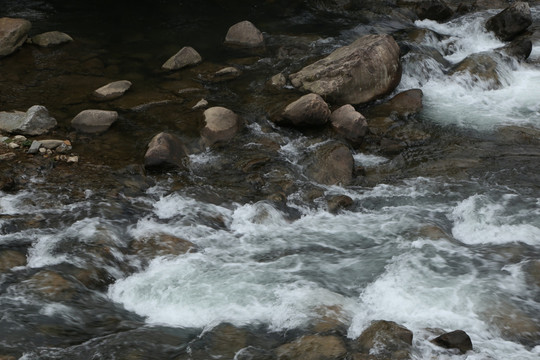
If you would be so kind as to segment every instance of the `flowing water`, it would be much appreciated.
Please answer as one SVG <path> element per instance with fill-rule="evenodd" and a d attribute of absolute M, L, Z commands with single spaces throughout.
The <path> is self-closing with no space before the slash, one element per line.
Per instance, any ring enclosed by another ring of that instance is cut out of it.
<path fill-rule="evenodd" d="M 347 187 L 315 185 L 303 175 L 302 157 L 318 143 L 307 135 L 271 126 L 259 105 L 244 105 L 257 97 L 258 79 L 239 80 L 251 93 L 241 95 L 233 85 L 212 98 L 238 110 L 248 120 L 243 143 L 231 157 L 226 150 L 193 151 L 189 174 L 172 173 L 156 177 L 139 191 L 113 190 L 99 176 L 82 182 L 72 173 L 57 184 L 39 173 L 29 174 L 22 189 L 14 193 L 0 193 L 0 249 L 26 255 L 26 260 L 0 273 L 0 353 L 29 359 L 166 358 L 176 359 L 199 358 L 200 338 L 223 323 L 250 330 L 267 341 L 266 349 L 293 332 L 307 329 L 323 316 L 331 316 L 345 327 L 346 336 L 356 339 L 372 320 L 391 320 L 413 331 L 412 359 L 538 359 L 540 355 L 540 203 L 538 138 L 534 138 L 526 149 L 520 143 L 501 146 L 507 157 L 496 158 L 498 130 L 517 125 L 523 131 L 540 129 L 540 44 L 536 39 L 530 61 L 522 63 L 506 59 L 497 62 L 498 86 L 463 72 L 449 73 L 453 66 L 472 54 L 489 51 L 504 45 L 481 27 L 493 10 L 465 15 L 449 22 L 382 23 L 375 26 L 342 24 L 314 39 L 309 15 L 295 17 L 296 24 L 284 29 L 280 20 L 266 23 L 269 42 L 306 41 L 316 54 L 327 52 L 377 28 L 397 28 L 396 32 L 426 30 L 422 40 L 404 40 L 412 49 L 403 57 L 404 75 L 398 91 L 420 87 L 424 93 L 424 109 L 418 119 L 441 138 L 448 136 L 465 157 L 484 163 L 464 176 L 430 175 L 403 177 L 368 185 L 357 183 Z M 280 202 L 250 190 L 250 180 L 230 170 L 230 165 L 254 154 L 269 141 L 274 150 L 264 150 L 272 166 L 262 166 L 261 177 L 273 186 L 276 178 L 284 177 Z M 156 33 L 139 40 L 145 44 L 172 30 L 177 40 L 194 35 L 201 42 L 214 13 L 201 18 L 199 34 L 187 18 L 167 16 L 166 26 L 156 26 Z M 95 42 L 88 28 L 78 24 L 79 9 L 73 9 L 72 19 L 62 22 L 58 13 L 38 2 L 26 14 L 43 29 L 48 23 L 65 25 L 72 32 Z M 171 234 L 191 242 L 192 250 L 180 255 L 133 251 L 133 242 L 143 243 L 157 234 Z M 464 355 L 447 352 L 428 342 L 439 331 L 466 330 L 475 348 Z M 368 174 L 383 169 L 394 169 L 400 157 L 356 151 L 354 159 Z M 161 123 L 144 124 L 137 113 L 125 113 L 132 123 L 119 130 L 132 129 L 138 137 L 126 152 L 138 149 Z M 255 73 L 271 74 L 296 67 L 286 60 L 267 57 L 250 66 Z M 351 207 L 331 212 L 325 198 L 344 194 L 353 200 Z M 127 76 L 142 66 L 159 62 L 141 50 L 140 62 L 119 74 Z M 121 46 L 115 41 L 105 51 L 120 58 L 134 47 L 135 42 Z M 205 57 L 217 62 L 222 60 L 210 44 Z M 540 20 L 540 7 L 532 8 L 536 25 Z M 10 15 L 22 15 L 13 1 Z M 118 182 L 125 181 L 126 175 L 113 172 Z M 58 113 L 74 111 L 63 105 L 57 108 Z M 227 22 L 222 18 L 214 29 Z"/>

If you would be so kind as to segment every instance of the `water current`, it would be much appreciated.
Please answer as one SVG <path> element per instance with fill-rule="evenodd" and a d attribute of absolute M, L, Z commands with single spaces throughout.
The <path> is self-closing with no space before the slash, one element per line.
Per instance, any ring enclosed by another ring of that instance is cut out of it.
<path fill-rule="evenodd" d="M 281 207 L 265 198 L 226 197 L 237 185 L 231 180 L 226 190 L 205 174 L 216 174 L 216 166 L 228 153 L 208 150 L 191 154 L 190 186 L 177 186 L 175 172 L 158 178 L 141 194 L 118 193 L 112 196 L 97 186 L 79 189 L 77 198 L 36 176 L 29 178 L 24 188 L 15 193 L 0 193 L 0 248 L 25 253 L 26 263 L 0 273 L 0 353 L 26 359 L 121 358 L 137 347 L 160 359 L 177 358 L 194 350 L 194 341 L 223 323 L 278 336 L 310 327 L 322 315 L 333 316 L 345 327 L 347 338 L 357 338 L 373 319 L 395 321 L 413 331 L 412 359 L 539 359 L 540 351 L 540 188 L 536 182 L 540 168 L 492 162 L 486 169 L 467 176 L 415 176 L 368 185 L 322 186 L 301 176 L 291 179 L 295 190 L 285 194 Z M 425 20 L 399 26 L 405 30 L 424 31 L 422 39 L 409 43 L 411 50 L 402 58 L 404 74 L 397 91 L 420 87 L 424 93 L 424 108 L 418 119 L 441 133 L 456 134 L 472 143 L 489 141 L 499 129 L 510 126 L 540 130 L 540 44 L 536 38 L 528 62 L 502 60 L 497 63 L 498 86 L 461 71 L 451 74 L 448 70 L 470 55 L 490 51 L 505 45 L 483 29 L 483 22 L 498 10 L 490 10 L 461 16 L 445 23 Z M 311 143 L 308 135 L 279 130 L 274 135 L 267 120 L 255 114 L 246 130 L 254 142 L 245 145 L 245 152 L 258 144 L 257 139 L 279 137 L 275 160 L 302 174 L 301 158 Z M 193 250 L 181 255 L 144 254 L 126 250 L 133 239 L 148 239 L 157 234 L 175 235 L 192 243 Z M 372 26 L 347 24 L 309 41 L 315 52 L 325 53 L 373 30 Z M 475 348 L 464 355 L 446 352 L 427 341 L 438 331 L 466 330 Z M 396 163 L 392 155 L 356 151 L 354 161 L 368 172 Z M 29 12 L 38 27 L 62 23 L 53 9 L 46 8 L 43 14 Z M 336 213 L 329 210 L 325 198 L 344 194 L 353 200 L 353 205 Z M 276 43 L 286 36 L 301 36 L 305 41 L 308 18 L 297 17 L 299 33 L 274 35 L 269 30 L 265 35 Z M 280 60 L 265 58 L 254 68 L 284 67 Z M 107 283 L 82 281 L 96 273 L 107 273 Z M 54 290 L 36 290 L 36 283 L 46 277 Z M 540 8 L 532 7 L 534 22 L 540 23 Z M 78 26 L 65 21 L 66 28 L 76 35 Z M 319 196 L 305 195 L 316 186 Z M 81 269 L 94 269 L 94 274 L 80 274 Z M 9 15 L 21 14 L 14 5 Z"/>

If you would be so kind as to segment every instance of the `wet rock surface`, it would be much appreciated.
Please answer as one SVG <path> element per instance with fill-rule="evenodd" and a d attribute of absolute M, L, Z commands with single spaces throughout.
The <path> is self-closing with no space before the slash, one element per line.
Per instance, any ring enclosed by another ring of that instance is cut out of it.
<path fill-rule="evenodd" d="M 471 340 L 467 333 L 461 330 L 454 330 L 456 331 L 449 332 L 439 336 L 431 341 L 435 344 L 442 347 L 449 349 L 457 349 L 463 354 L 470 350 L 473 350 L 473 348 Z"/>
<path fill-rule="evenodd" d="M 66 43 L 73 41 L 73 38 L 67 34 L 57 31 L 48 32 L 33 36 L 30 40 L 31 43 L 38 46 L 45 47 L 54 46 Z"/>
<path fill-rule="evenodd" d="M 29 32 L 31 28 L 31 24 L 28 20 L 24 19 L 11 18 L 7 17 L 2 17 L 0 20 L 0 57 L 6 56 L 12 53 L 20 47 L 26 40 Z"/>
<path fill-rule="evenodd" d="M 524 31 L 532 24 L 532 17 L 529 5 L 527 2 L 523 2 L 517 1 L 504 10 L 500 13 L 488 19 L 486 23 L 486 29 L 495 33 L 501 40 L 506 41 L 511 40 Z"/>

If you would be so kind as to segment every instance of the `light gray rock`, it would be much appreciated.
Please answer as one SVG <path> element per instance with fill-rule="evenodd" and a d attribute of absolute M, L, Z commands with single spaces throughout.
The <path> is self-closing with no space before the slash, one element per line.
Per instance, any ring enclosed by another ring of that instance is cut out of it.
<path fill-rule="evenodd" d="M 41 143 L 44 148 L 53 150 L 60 146 L 64 144 L 64 141 L 62 140 L 50 139 L 48 140 L 40 140 Z"/>
<path fill-rule="evenodd" d="M 330 111 L 327 103 L 322 98 L 322 97 L 316 94 L 308 94 L 289 104 L 284 110 L 278 122 L 287 125 L 292 125 L 298 127 L 320 126 L 326 124 L 330 115 Z"/>
<path fill-rule="evenodd" d="M 188 160 L 186 149 L 181 139 L 174 135 L 163 132 L 154 136 L 148 145 L 144 160 L 145 167 L 152 170 L 159 169 L 180 168 L 184 168 Z"/>
<path fill-rule="evenodd" d="M 125 80 L 118 81 L 112 82 L 97 89 L 93 93 L 93 95 L 96 99 L 104 101 L 111 100 L 121 97 L 127 90 L 129 90 L 132 85 L 131 81 Z"/>
<path fill-rule="evenodd" d="M 368 126 L 367 121 L 363 115 L 355 110 L 353 106 L 348 104 L 337 109 L 330 115 L 330 121 L 335 131 L 349 141 L 354 145 L 360 145 L 369 129 Z"/>
<path fill-rule="evenodd" d="M 212 81 L 217 82 L 231 80 L 237 78 L 242 74 L 241 70 L 238 69 L 234 67 L 228 67 L 221 69 L 214 74 L 212 78 Z"/>
<path fill-rule="evenodd" d="M 29 154 L 33 154 L 38 153 L 41 146 L 41 142 L 36 140 L 34 140 L 31 145 L 28 151 Z"/>
<path fill-rule="evenodd" d="M 497 37 L 504 41 L 512 40 L 515 37 L 526 30 L 532 23 L 532 15 L 528 2 L 515 2 L 504 10 L 496 15 L 488 19 L 485 26 L 488 31 L 494 32 Z"/>
<path fill-rule="evenodd" d="M 210 146 L 214 144 L 227 141 L 233 138 L 239 130 L 240 126 L 240 121 L 238 116 L 232 111 L 223 107 L 212 107 L 204 111 L 205 126 L 201 131 L 201 135 L 203 142 L 206 146 Z"/>
<path fill-rule="evenodd" d="M 187 46 L 189 47 L 184 47 L 174 55 L 170 58 L 162 65 L 162 69 L 167 70 L 177 70 L 188 66 L 195 65 L 201 62 L 202 58 L 198 52 L 194 48 Z"/>
<path fill-rule="evenodd" d="M 0 19 L 0 57 L 6 56 L 12 53 L 20 47 L 26 40 L 29 32 L 31 28 L 31 23 L 24 19 L 20 19 L 4 17 Z"/>
<path fill-rule="evenodd" d="M 192 108 L 194 110 L 204 109 L 207 108 L 208 104 L 208 101 L 204 99 L 202 99 L 196 103 Z"/>
<path fill-rule="evenodd" d="M 242 21 L 230 27 L 226 35 L 225 42 L 226 45 L 234 47 L 249 48 L 257 48 L 264 47 L 264 39 L 263 35 L 260 30 L 255 27 L 254 24 L 249 21 Z"/>
<path fill-rule="evenodd" d="M 49 115 L 48 111 L 44 106 L 38 105 L 33 105 L 26 113 L 17 111 L 13 112 L 0 112 L 0 130 L 11 133 L 15 133 L 27 135 L 40 135 L 45 133 L 57 125 L 57 121 Z"/>
<path fill-rule="evenodd" d="M 81 112 L 72 119 L 71 124 L 78 132 L 87 133 L 101 133 L 106 131 L 116 121 L 118 117 L 118 113 L 116 111 L 96 110 L 90 109 L 92 110 L 85 110 Z"/>
<path fill-rule="evenodd" d="M 305 67 L 300 71 L 289 76 L 293 85 L 303 91 L 316 93 L 331 101 L 342 104 L 357 104 L 369 102 L 391 92 L 400 83 L 402 70 L 399 56 L 400 50 L 398 45 L 391 35 L 365 35 L 351 44 L 338 49 L 325 58 Z"/>
<path fill-rule="evenodd" d="M 73 38 L 66 34 L 62 32 L 56 31 L 52 31 L 37 35 L 31 38 L 31 43 L 43 47 L 47 47 L 54 46 L 73 41 Z"/>

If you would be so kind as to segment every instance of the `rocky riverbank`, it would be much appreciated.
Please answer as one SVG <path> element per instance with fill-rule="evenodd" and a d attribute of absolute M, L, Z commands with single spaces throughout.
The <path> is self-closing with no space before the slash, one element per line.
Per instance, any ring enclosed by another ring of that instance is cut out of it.
<path fill-rule="evenodd" d="M 102 48 L 98 36 L 78 35 L 75 29 L 50 28 L 47 20 L 37 19 L 39 31 L 33 31 L 31 20 L 13 16 L 0 18 L 0 192 L 13 197 L 28 190 L 54 193 L 65 206 L 91 197 L 102 197 L 109 218 L 137 217 L 135 200 L 158 183 L 168 183 L 167 194 L 187 188 L 201 199 L 216 205 L 265 201 L 281 211 L 290 222 L 300 217 L 293 201 L 315 207 L 322 206 L 335 214 L 350 208 L 355 201 L 349 196 L 328 194 L 329 186 L 368 188 L 413 177 L 476 179 L 539 191 L 540 131 L 537 126 L 495 126 L 487 132 L 444 126 L 425 119 L 423 90 L 399 87 L 404 73 L 415 67 L 429 73 L 419 63 L 428 57 L 450 77 L 463 75 L 493 91 L 506 86 L 501 68 L 508 64 L 528 64 L 538 70 L 538 58 L 529 59 L 533 46 L 539 46 L 540 23 L 533 21 L 530 6 L 537 10 L 540 2 L 464 1 L 421 0 L 353 1 L 283 1 L 240 2 L 237 16 L 207 41 L 187 39 L 156 44 L 149 50 L 138 48 L 148 42 L 145 28 Z M 128 359 L 169 358 L 182 359 L 225 358 L 246 359 L 414 359 L 413 332 L 387 318 L 372 323 L 355 339 L 346 332 L 349 320 L 338 307 L 320 309 L 320 318 L 305 329 L 271 333 L 263 329 L 220 324 L 209 330 L 189 329 L 178 333 L 166 327 L 148 327 L 134 314 L 108 319 L 87 318 L 99 324 L 90 331 L 69 335 L 70 327 L 40 325 L 35 346 L 69 347 L 63 358 L 87 352 L 94 346 L 112 354 L 125 337 L 139 337 L 141 346 L 114 355 Z M 104 231 L 100 243 L 67 251 L 82 259 L 81 265 L 34 266 L 23 274 L 15 270 L 25 266 L 32 243 L 0 243 L 0 273 L 32 296 L 76 306 L 89 296 L 98 308 L 108 308 L 94 293 L 103 294 L 111 283 L 145 268 L 156 257 L 199 251 L 196 245 L 178 235 L 156 234 L 152 237 L 121 239 Z M 444 55 L 431 43 L 447 41 L 449 35 L 415 25 L 418 20 L 445 21 L 493 8 L 484 26 L 506 44 L 495 50 L 478 52 L 452 65 L 445 57 L 457 50 L 448 43 Z M 432 329 L 428 338 L 415 340 L 439 345 L 439 355 L 465 353 L 475 348 L 467 334 L 458 329 Z M 531 347 L 539 339 L 540 329 L 515 308 L 509 317 L 500 319 L 506 338 Z M 1 217 L 8 222 L 1 231 L 51 225 L 43 216 Z M 10 359 L 22 356 L 24 341 L 13 339 L 18 346 L 0 348 L 0 358 Z M 370 166 L 356 160 L 360 154 L 382 158 L 380 165 Z M 214 230 L 226 226 L 218 216 L 201 220 Z M 448 237 L 440 227 L 423 230 L 436 237 Z M 152 341 L 171 349 L 156 356 Z M 328 23 L 328 33 L 319 34 L 311 29 Z M 230 5 L 215 0 L 211 5 L 219 10 Z M 537 261 L 528 273 L 537 280 Z M 297 21 L 298 30 L 291 26 L 282 31 L 284 24 Z M 14 14 L 23 12 L 14 4 L 9 5 Z M 128 44 L 114 51 L 118 41 Z M 357 31 L 352 42 L 347 32 Z M 97 339 L 102 336 L 111 337 L 109 342 Z M 507 169 L 519 169 L 519 177 Z M 204 161 L 208 157 L 214 159 L 210 166 Z"/>

